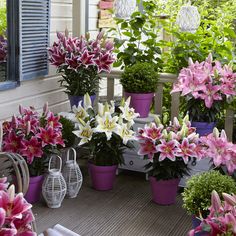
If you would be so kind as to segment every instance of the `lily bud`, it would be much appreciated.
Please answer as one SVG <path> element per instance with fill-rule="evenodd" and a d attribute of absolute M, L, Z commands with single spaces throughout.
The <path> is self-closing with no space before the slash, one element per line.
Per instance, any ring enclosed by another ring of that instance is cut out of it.
<path fill-rule="evenodd" d="M 88 32 L 86 32 L 85 37 L 87 41 L 90 39 L 90 33 Z"/>
<path fill-rule="evenodd" d="M 236 206 L 236 197 L 235 197 L 231 195 L 226 193 L 222 193 L 222 195 L 224 199 L 228 204 L 232 206 Z"/>
<path fill-rule="evenodd" d="M 27 135 L 29 135 L 31 130 L 31 125 L 30 121 L 27 121 L 26 132 Z"/>
<path fill-rule="evenodd" d="M 84 95 L 83 106 L 85 109 L 86 110 L 90 108 L 92 108 L 92 104 L 91 99 L 88 93 L 87 93 Z"/>
<path fill-rule="evenodd" d="M 219 138 L 220 132 L 219 134 L 219 130 L 215 127 L 213 130 L 213 135 L 215 138 Z"/>
<path fill-rule="evenodd" d="M 66 26 L 65 33 L 65 37 L 67 37 L 67 39 L 69 35 L 69 31 L 67 27 Z"/>
<path fill-rule="evenodd" d="M 13 185 L 11 185 L 7 191 L 9 195 L 9 199 L 11 203 L 13 203 L 15 196 L 15 186 Z"/>
<path fill-rule="evenodd" d="M 102 31 L 98 33 L 100 34 L 97 35 L 97 40 L 100 40 L 104 37 L 104 33 L 106 32 Z"/>
<path fill-rule="evenodd" d="M 166 124 L 168 120 L 168 116 L 169 115 L 165 114 L 163 116 L 163 124 Z"/>
<path fill-rule="evenodd" d="M 12 118 L 12 122 L 13 126 L 15 126 L 16 128 L 17 124 L 17 120 L 15 115 L 13 115 Z"/>
<path fill-rule="evenodd" d="M 60 32 L 57 32 L 57 38 L 61 40 L 64 39 L 64 35 Z"/>
<path fill-rule="evenodd" d="M 22 116 L 24 113 L 24 109 L 21 104 L 20 106 L 19 104 L 19 112 Z"/>
<path fill-rule="evenodd" d="M 164 139 L 168 139 L 168 133 L 166 129 L 165 128 L 162 132 L 163 137 Z"/>
<path fill-rule="evenodd" d="M 190 66 L 194 64 L 194 63 L 191 57 L 188 59 L 188 65 Z"/>
<path fill-rule="evenodd" d="M 43 107 L 43 113 L 45 116 L 48 112 L 48 102 L 46 102 Z"/>
<path fill-rule="evenodd" d="M 161 121 L 158 115 L 154 115 L 154 119 L 155 123 L 159 126 L 160 125 L 162 125 Z"/>
<path fill-rule="evenodd" d="M 0 121 L 0 152 L 2 148 L 3 132 L 2 124 Z"/>
<path fill-rule="evenodd" d="M 86 126 L 86 124 L 84 120 L 80 118 L 78 118 L 78 122 L 79 121 L 81 125 Z"/>
<path fill-rule="evenodd" d="M 188 133 L 188 128 L 184 122 L 180 131 L 181 138 L 182 137 L 186 137 Z"/>
<path fill-rule="evenodd" d="M 98 103 L 98 114 L 101 118 L 104 114 L 104 105 L 102 103 Z"/>
<path fill-rule="evenodd" d="M 109 110 L 109 104 L 106 102 L 105 101 L 104 112 L 109 112 L 110 108 Z"/>
<path fill-rule="evenodd" d="M 219 211 L 219 210 L 221 207 L 221 202 L 220 198 L 218 194 L 215 190 L 213 190 L 211 196 L 211 202 L 212 206 L 215 211 Z"/>
<path fill-rule="evenodd" d="M 220 136 L 220 138 L 225 139 L 227 140 L 227 136 L 225 130 L 222 130 Z"/>
<path fill-rule="evenodd" d="M 125 99 L 123 97 L 120 102 L 120 107 L 124 107 L 125 103 Z"/>
<path fill-rule="evenodd" d="M 174 116 L 173 123 L 174 127 L 178 128 L 179 127 L 180 127 L 179 121 L 176 116 L 175 118 Z"/>
<path fill-rule="evenodd" d="M 189 120 L 189 115 L 188 114 L 183 118 L 183 122 L 186 124 L 188 124 Z"/>
<path fill-rule="evenodd" d="M 212 54 L 210 52 L 209 54 L 206 61 L 209 63 L 212 63 L 213 59 Z"/>
<path fill-rule="evenodd" d="M 127 106 L 130 106 L 131 99 L 130 95 L 126 100 L 125 103 Z"/>

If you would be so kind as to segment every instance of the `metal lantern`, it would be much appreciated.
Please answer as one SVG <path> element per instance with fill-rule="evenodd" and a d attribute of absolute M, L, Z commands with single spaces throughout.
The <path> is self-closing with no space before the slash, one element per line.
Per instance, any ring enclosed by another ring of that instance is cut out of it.
<path fill-rule="evenodd" d="M 186 5 L 181 7 L 181 8 L 177 16 L 177 18 L 176 22 L 179 26 L 181 30 L 181 31 L 186 32 L 195 33 L 198 28 L 200 24 L 200 15 L 196 6 L 191 6 L 190 2 Z"/>
<path fill-rule="evenodd" d="M 49 208 L 59 208 L 66 194 L 66 189 L 67 191 L 66 184 L 64 177 L 62 175 L 61 171 L 62 161 L 60 157 L 58 156 L 56 157 L 60 160 L 60 165 L 59 169 L 51 169 L 51 162 L 53 157 L 50 158 L 48 170 L 48 175 L 45 177 L 42 188 L 42 193 L 45 200 Z"/>
<path fill-rule="evenodd" d="M 67 196 L 70 198 L 74 198 L 77 196 L 82 184 L 83 178 L 81 171 L 76 161 L 76 152 L 74 148 L 70 148 L 67 152 L 67 157 L 65 165 L 63 169 L 63 175 L 65 179 L 67 186 Z M 70 160 L 70 154 L 72 150 L 73 158 L 74 159 Z"/>
<path fill-rule="evenodd" d="M 125 19 L 130 17 L 135 10 L 136 8 L 136 0 L 116 0 L 114 4 L 114 9 L 115 15 L 117 18 L 121 18 Z"/>

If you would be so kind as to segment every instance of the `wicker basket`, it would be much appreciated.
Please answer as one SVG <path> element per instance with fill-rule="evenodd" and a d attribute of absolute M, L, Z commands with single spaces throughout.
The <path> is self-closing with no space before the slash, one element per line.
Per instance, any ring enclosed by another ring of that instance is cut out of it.
<path fill-rule="evenodd" d="M 51 165 L 52 157 L 50 159 L 49 164 L 48 175 L 45 177 L 42 188 L 42 193 L 45 200 L 49 208 L 59 208 L 66 194 L 66 183 L 64 178 L 62 175 L 61 171 L 62 161 L 60 157 L 58 156 L 56 157 L 58 157 L 60 161 L 60 165 L 59 169 L 51 169 Z"/>
<path fill-rule="evenodd" d="M 74 148 L 70 148 L 67 152 L 67 156 L 65 165 L 64 165 L 62 173 L 67 185 L 67 196 L 70 198 L 74 198 L 77 196 L 82 185 L 83 179 L 83 177 L 80 169 L 79 166 L 76 161 L 76 152 Z M 70 157 L 70 154 L 72 153 L 73 158 L 71 161 Z"/>

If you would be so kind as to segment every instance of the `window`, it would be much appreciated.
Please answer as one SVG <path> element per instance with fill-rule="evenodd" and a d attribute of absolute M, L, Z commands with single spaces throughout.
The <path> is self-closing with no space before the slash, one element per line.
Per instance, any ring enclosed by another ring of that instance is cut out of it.
<path fill-rule="evenodd" d="M 49 29 L 50 7 L 50 0 L 0 0 L 0 90 L 3 90 L 16 87 L 18 85 L 20 85 L 20 81 L 25 80 L 33 79 L 47 75 L 48 73 L 47 48 L 49 44 Z"/>

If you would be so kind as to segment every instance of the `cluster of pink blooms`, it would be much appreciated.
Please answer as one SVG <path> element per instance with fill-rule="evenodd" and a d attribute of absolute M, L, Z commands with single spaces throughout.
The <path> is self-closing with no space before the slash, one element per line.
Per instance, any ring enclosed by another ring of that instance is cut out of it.
<path fill-rule="evenodd" d="M 1 34 L 0 36 L 0 62 L 6 61 L 7 55 L 7 41 Z"/>
<path fill-rule="evenodd" d="M 41 115 L 31 107 L 29 109 L 19 106 L 20 115 L 12 117 L 11 121 L 5 121 L 3 124 L 3 144 L 2 150 L 8 152 L 19 153 L 28 160 L 26 161 L 30 164 L 33 162 L 34 158 L 40 158 L 44 155 L 44 150 L 48 148 L 55 147 L 58 145 L 64 146 L 64 142 L 62 138 L 62 125 L 59 121 L 59 116 L 55 116 L 53 113 L 48 110 L 47 104 L 45 104 L 43 114 Z"/>
<path fill-rule="evenodd" d="M 236 96 L 236 74 L 229 65 L 222 66 L 218 60 L 213 63 L 211 53 L 206 60 L 200 63 L 198 62 L 193 63 L 193 62 L 190 58 L 189 62 L 189 66 L 181 70 L 177 81 L 174 85 L 172 92 L 181 92 L 181 96 L 189 96 L 190 99 L 198 99 L 203 100 L 207 108 L 211 108 L 215 101 L 224 101 L 232 96 Z"/>
<path fill-rule="evenodd" d="M 15 195 L 15 191 L 13 185 L 7 190 L 6 178 L 0 178 L 0 236 L 36 236 L 36 233 L 32 232 L 31 223 L 35 220 L 31 210 L 31 205 L 27 203 L 23 197 L 22 193 Z"/>
<path fill-rule="evenodd" d="M 56 66 L 60 68 L 64 68 L 66 66 L 67 69 L 78 71 L 81 67 L 85 68 L 89 68 L 90 66 L 94 66 L 98 73 L 105 71 L 106 72 L 110 72 L 112 64 L 115 60 L 112 53 L 114 48 L 113 42 L 104 39 L 104 33 L 102 32 L 98 34 L 96 40 L 89 39 L 89 36 L 77 38 L 77 37 L 73 38 L 58 32 L 57 34 L 58 42 L 54 42 L 53 46 L 49 50 L 49 60 L 51 64 Z"/>
<path fill-rule="evenodd" d="M 230 175 L 236 170 L 236 144 L 232 144 L 234 143 L 228 141 L 227 138 L 225 131 L 223 130 L 222 129 L 221 134 L 216 127 L 213 132 L 207 136 L 204 136 L 200 138 L 200 140 L 202 145 L 202 149 L 203 155 L 198 158 L 203 158 L 207 157 L 211 158 L 212 162 L 213 162 L 214 166 L 219 167 L 225 166 L 227 170 Z"/>
<path fill-rule="evenodd" d="M 147 155 L 151 162 L 156 156 L 155 154 L 158 154 L 159 161 L 164 161 L 162 160 L 168 159 L 172 161 L 176 161 L 176 157 L 180 157 L 187 164 L 191 157 L 197 157 L 202 154 L 201 145 L 200 147 L 199 141 L 198 134 L 195 133 L 195 128 L 191 127 L 191 124 L 186 116 L 183 120 L 183 124 L 181 125 L 177 118 L 174 118 L 173 125 L 172 123 L 166 127 L 161 123 L 159 119 L 156 119 L 156 123 L 151 123 L 150 125 L 146 125 L 143 130 L 141 127 L 138 131 L 137 139 L 140 145 L 139 155 Z"/>
<path fill-rule="evenodd" d="M 214 236 L 221 235 L 230 235 L 235 236 L 236 234 L 236 195 L 231 195 L 224 193 L 222 194 L 224 199 L 224 202 L 222 203 L 218 194 L 215 190 L 212 193 L 211 202 L 211 206 L 209 209 L 210 212 L 206 219 L 202 219 L 201 225 L 194 229 L 189 232 L 189 236 L 193 236 L 196 234 L 194 233 L 202 232 L 203 230 L 209 233 L 208 235 Z"/>

